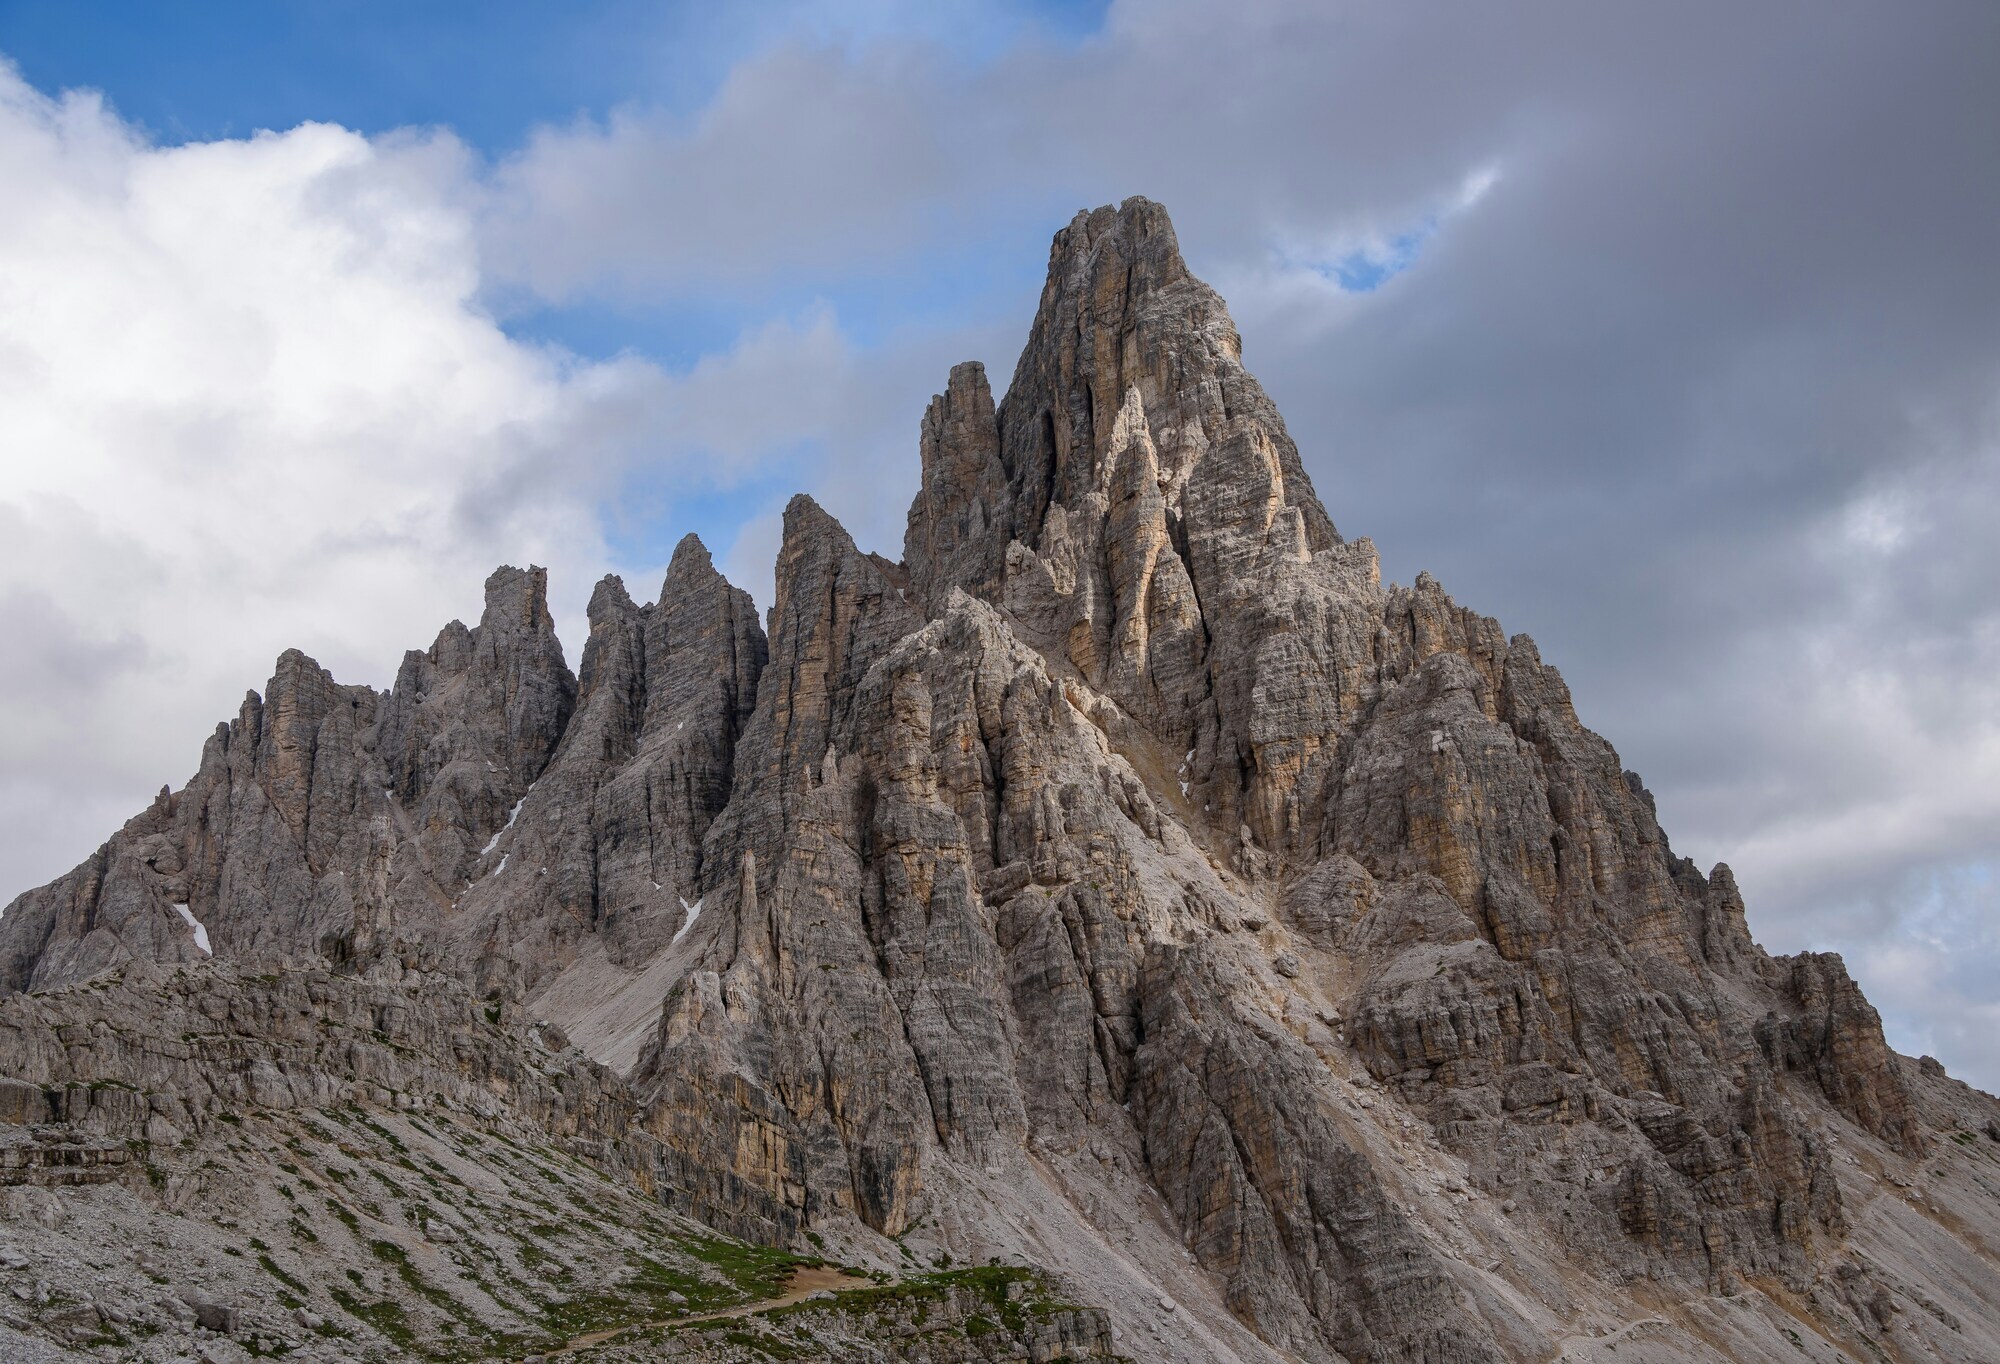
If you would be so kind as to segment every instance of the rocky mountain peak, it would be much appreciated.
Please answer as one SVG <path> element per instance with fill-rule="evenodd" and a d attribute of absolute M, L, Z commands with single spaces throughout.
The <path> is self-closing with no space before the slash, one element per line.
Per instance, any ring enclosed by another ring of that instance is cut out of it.
<path fill-rule="evenodd" d="M 682 584 L 709 583 L 718 578 L 710 552 L 697 534 L 690 532 L 677 543 L 669 562 L 669 567 L 662 589 L 660 600 L 664 603 L 678 595 Z"/>
<path fill-rule="evenodd" d="M 952 1360 L 1129 1356 L 1197 1364 L 1320 1359 L 1433 1364 L 1557 1358 L 1975 1360 L 2000 1357 L 1991 1246 L 2000 1243 L 2000 1104 L 1890 1050 L 1877 1015 L 1836 955 L 1771 956 L 1756 944 L 1734 876 L 1675 855 L 1645 785 L 1577 715 L 1567 686 L 1530 640 L 1455 602 L 1432 576 L 1384 586 L 1371 542 L 1337 536 L 1218 296 L 1188 271 L 1164 210 L 1141 198 L 1080 214 L 1055 237 L 1039 312 L 1004 398 L 978 363 L 957 365 L 924 415 L 903 563 L 867 553 L 809 496 L 789 503 L 766 620 L 689 535 L 650 604 L 605 577 L 574 676 L 554 635 L 540 568 L 496 570 L 477 626 L 451 622 L 384 693 L 343 685 L 296 650 L 205 745 L 196 777 L 155 801 L 72 873 L 13 901 L 0 924 L 0 1113 L 64 1113 L 68 1136 L 206 1171 L 248 1143 L 206 1123 L 350 1102 L 514 1125 L 507 1147 L 565 1159 L 720 1229 L 936 1286 L 923 1268 L 1029 1260 L 1108 1308 L 1119 1331 L 1038 1339 L 918 1331 L 922 1315 L 818 1357 Z M 313 1260 L 347 1242 L 372 1271 L 394 1237 L 434 1221 L 358 1201 L 319 1226 Z M 428 1279 L 407 1310 L 455 1354 L 469 1338 Z M 236 1196 L 267 1248 L 291 1246 L 294 1211 Z M 367 1331 L 347 1276 L 312 1301 Z M 35 1163 L 0 1118 L 0 1186 Z M 986 1305 L 1022 1332 L 1037 1329 L 1005 1293 Z"/>
<path fill-rule="evenodd" d="M 1166 211 L 1147 199 L 1079 214 L 1055 238 L 1038 311 L 1005 399 L 994 409 L 982 366 L 959 366 L 924 419 L 922 485 L 912 510 L 905 559 L 928 604 L 953 585 L 994 597 L 1008 575 L 1004 557 L 1011 541 L 1044 555 L 1088 525 L 1117 475 L 1114 443 L 1126 449 L 1138 438 L 1154 461 L 1163 520 L 1192 533 L 1241 531 L 1246 517 L 1262 520 L 1261 533 L 1281 511 L 1295 521 L 1306 553 L 1340 542 L 1274 406 L 1241 364 L 1241 342 L 1222 299 L 1187 270 Z M 1220 460 L 1210 476 L 1228 479 L 1246 458 L 1263 463 L 1264 505 L 1233 499 L 1186 500 L 1200 467 Z"/>
<path fill-rule="evenodd" d="M 484 585 L 484 607 L 481 619 L 481 636 L 494 640 L 518 634 L 536 637 L 553 634 L 554 624 L 547 603 L 547 570 L 539 565 L 523 569 L 503 564 L 489 575 Z"/>
<path fill-rule="evenodd" d="M 1180 769 L 1199 819 L 1249 867 L 1317 843 L 1323 737 L 1344 727 L 1372 695 L 1381 588 L 1372 543 L 1345 544 L 1318 500 L 1280 415 L 1241 361 L 1240 340 L 1221 298 L 1188 271 L 1164 209 L 1137 198 L 1079 215 L 1056 236 L 1039 309 L 1007 395 L 995 407 L 981 366 L 959 365 L 925 416 L 921 439 L 922 486 L 910 512 L 904 559 L 920 602 L 934 615 L 957 588 L 1000 604 L 1036 647 L 1061 656 L 1117 705 L 1117 721 L 1152 748 L 1146 764 Z"/>

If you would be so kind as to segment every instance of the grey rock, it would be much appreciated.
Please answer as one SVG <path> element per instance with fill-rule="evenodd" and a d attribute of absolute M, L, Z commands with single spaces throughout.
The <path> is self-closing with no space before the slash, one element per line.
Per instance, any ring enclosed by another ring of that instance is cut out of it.
<path fill-rule="evenodd" d="M 0 988 L 48 989 L 130 962 L 193 964 L 207 959 L 194 926 L 199 923 L 213 952 L 245 960 L 355 962 L 452 959 L 438 926 L 453 907 L 471 858 L 546 764 L 568 721 L 575 690 L 546 609 L 544 571 L 503 568 L 490 577 L 480 626 L 448 625 L 427 653 L 409 653 L 390 694 L 341 685 L 295 649 L 282 655 L 264 694 L 250 693 L 234 723 L 217 728 L 188 787 L 161 796 L 76 871 L 15 901 L 0 920 Z"/>
<path fill-rule="evenodd" d="M 237 1307 L 205 1300 L 198 1300 L 188 1304 L 192 1311 L 195 1322 L 200 1328 L 223 1335 L 234 1335 L 240 1327 L 240 1312 Z"/>
<path fill-rule="evenodd" d="M 902 564 L 866 553 L 810 498 L 788 506 L 767 632 L 690 536 L 651 606 L 604 580 L 574 679 L 551 632 L 540 570 L 496 572 L 479 626 L 450 625 L 385 694 L 340 685 L 296 652 L 208 745 L 196 778 L 143 811 L 79 869 L 9 906 L 0 938 L 0 1170 L 28 1192 L 128 1176 L 130 1144 L 198 1139 L 233 1111 L 332 1108 L 355 1092 L 523 1124 L 713 1228 L 773 1243 L 834 1239 L 896 1263 L 1046 1254 L 1087 1279 L 1130 1332 L 1172 1310 L 1181 1358 L 1473 1361 L 1551 1357 L 1594 1303 L 1641 1315 L 1723 1294 L 1826 1332 L 1994 1332 L 1990 1266 L 1951 1283 L 1885 1249 L 1879 1225 L 1851 1225 L 1836 1141 L 1905 1165 L 2000 1129 L 1995 1101 L 1887 1048 L 1878 1018 L 1835 956 L 1771 957 L 1754 943 L 1734 876 L 1675 855 L 1642 782 L 1577 717 L 1566 683 L 1529 640 L 1456 603 L 1432 577 L 1385 587 L 1371 543 L 1336 532 L 1217 295 L 1188 272 L 1163 209 L 1138 199 L 1080 215 L 1055 238 L 1038 316 L 999 403 L 980 364 L 958 365 L 924 416 Z M 1111 1319 L 1067 1307 L 990 1359 L 1110 1353 Z M 872 1337 L 852 1358 L 910 1357 Z"/>

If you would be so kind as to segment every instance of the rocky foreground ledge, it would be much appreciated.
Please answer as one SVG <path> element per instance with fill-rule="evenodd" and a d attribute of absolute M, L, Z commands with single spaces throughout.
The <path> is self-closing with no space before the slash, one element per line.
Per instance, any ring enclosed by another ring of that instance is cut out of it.
<path fill-rule="evenodd" d="M 14 1358 L 239 1358 L 640 1359 L 1054 1360 L 1118 1357 L 1104 1313 L 1068 1303 L 1043 1275 L 1019 1266 L 862 1268 L 736 1240 L 671 1212 L 654 1195 L 664 1164 L 660 1145 L 637 1128 L 622 1081 L 543 1026 L 507 1021 L 451 979 L 393 985 L 294 969 L 256 977 L 221 964 L 163 972 L 137 967 L 62 990 L 0 1002 L 0 1046 L 14 1070 L 50 1067 L 62 1077 L 44 1085 L 0 1080 L 0 1244 L 0 1341 Z"/>

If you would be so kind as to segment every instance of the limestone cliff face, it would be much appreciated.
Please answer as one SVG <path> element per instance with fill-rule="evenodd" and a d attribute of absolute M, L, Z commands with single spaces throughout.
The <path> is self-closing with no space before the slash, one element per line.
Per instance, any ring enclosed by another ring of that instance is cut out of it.
<path fill-rule="evenodd" d="M 1142 199 L 1079 216 L 1056 238 L 1040 310 L 1004 402 L 994 410 L 982 371 L 961 365 L 923 424 L 924 487 L 912 509 L 905 559 L 931 610 L 953 585 L 1002 604 L 1029 642 L 1069 664 L 1171 755 L 1177 775 L 1210 823 L 1243 838 L 1252 851 L 1315 847 L 1332 743 L 1366 703 L 1379 616 L 1361 601 L 1378 577 L 1372 544 L 1343 544 L 1318 500 L 1276 408 L 1240 363 L 1240 340 L 1219 296 L 1187 272 L 1164 210 Z"/>
<path fill-rule="evenodd" d="M 503 829 L 494 835 L 472 866 L 448 937 L 474 956 L 482 989 L 526 994 L 549 981 L 584 953 L 600 952 L 615 965 L 643 965 L 670 944 L 701 897 L 703 837 L 728 800 L 739 735 L 752 714 L 767 650 L 749 597 L 723 580 L 701 543 L 690 535 L 676 549 L 656 605 L 636 606 L 616 576 L 601 581 L 592 597 L 575 714 Z"/>
<path fill-rule="evenodd" d="M 479 626 L 447 625 L 429 651 L 408 653 L 391 693 L 342 685 L 296 649 L 282 655 L 263 694 L 249 693 L 235 721 L 219 727 L 205 746 L 197 775 L 180 792 L 166 792 L 75 872 L 14 902 L 0 922 L 1 985 L 18 990 L 65 984 L 131 960 L 196 961 L 205 956 L 196 925 L 214 953 L 247 960 L 375 960 L 391 949 L 397 923 L 434 922 L 452 907 L 475 855 L 547 762 L 570 719 L 576 692 L 546 608 L 544 571 L 501 568 L 489 578 Z"/>
<path fill-rule="evenodd" d="M 591 942 L 618 959 L 647 959 L 679 929 L 699 891 L 701 837 L 728 799 L 736 737 L 751 713 L 766 648 L 747 595 L 725 583 L 692 536 L 677 551 L 657 606 L 636 607 L 615 577 L 595 593 L 582 683 L 568 670 L 547 608 L 545 571 L 501 568 L 488 581 L 480 625 L 448 624 L 428 650 L 409 652 L 389 693 L 342 686 L 297 650 L 285 653 L 263 695 L 249 694 L 236 722 L 217 728 L 189 785 L 161 797 L 72 874 L 18 899 L 0 920 L 0 984 L 15 989 L 59 986 L 129 961 L 198 962 L 209 953 L 244 962 L 343 965 L 369 971 L 449 970 L 490 992 L 528 992 Z"/>
<path fill-rule="evenodd" d="M 1927 1159 L 1939 1133 L 1998 1119 L 1990 1103 L 1898 1058 L 1837 957 L 1771 958 L 1753 942 L 1733 877 L 1674 855 L 1641 782 L 1576 716 L 1566 685 L 1529 640 L 1453 602 L 1433 579 L 1384 587 L 1370 542 L 1338 536 L 1217 295 L 1188 273 L 1163 210 L 1136 199 L 1079 216 L 1056 237 L 1040 310 L 1006 396 L 996 404 L 982 366 L 959 365 L 920 426 L 921 479 L 900 564 L 864 552 L 809 498 L 788 507 L 768 635 L 690 537 L 651 607 L 608 578 L 594 594 L 580 676 L 572 680 L 549 627 L 539 570 L 497 572 L 478 628 L 449 627 L 385 695 L 339 686 L 299 654 L 211 741 L 196 779 L 161 798 L 68 877 L 16 900 L 0 923 L 0 989 L 46 989 L 128 962 L 200 962 L 183 904 L 224 959 L 335 968 L 386 989 L 439 972 L 493 1002 L 551 1019 L 622 1075 L 600 1103 L 662 1197 L 727 1231 L 782 1243 L 807 1234 L 865 1247 L 1030 1255 L 1086 1282 L 1167 1358 L 1466 1361 L 1547 1358 L 1588 1321 L 1749 1292 L 1836 1340 L 1885 1341 L 1891 1357 L 1972 1357 L 1926 1325 L 1906 1346 L 1852 1305 L 1928 1291 L 1859 1252 L 1851 1168 Z"/>

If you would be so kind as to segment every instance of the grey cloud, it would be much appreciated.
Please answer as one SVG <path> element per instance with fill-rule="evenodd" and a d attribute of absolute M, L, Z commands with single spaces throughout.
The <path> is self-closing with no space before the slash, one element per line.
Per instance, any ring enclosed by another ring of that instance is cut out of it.
<path fill-rule="evenodd" d="M 0 591 L 0 637 L 7 645 L 0 653 L 0 690 L 12 707 L 45 714 L 82 710 L 120 674 L 138 672 L 150 660 L 145 640 L 127 631 L 105 634 L 66 611 L 47 593 L 18 586 Z M 21 749 L 38 746 L 43 738 L 36 726 L 23 725 L 6 733 L 4 755 L 10 764 L 22 760 Z"/>
<path fill-rule="evenodd" d="M 1681 851 L 1737 861 L 1759 933 L 1776 947 L 1845 946 L 1864 975 L 1885 949 L 1927 930 L 1985 969 L 1964 991 L 1905 996 L 1899 1038 L 1931 1037 L 1951 1065 L 1992 1087 L 2000 1078 L 2000 1042 L 1963 1020 L 2000 994 L 1989 899 L 1951 922 L 1921 928 L 1925 888 L 1947 867 L 2000 859 L 1994 676 L 2000 668 L 2000 550 L 1983 530 L 2000 494 L 1992 415 L 2000 358 L 2000 272 L 1990 268 L 2000 184 L 1990 151 L 2000 53 L 1989 11 L 1830 12 L 1809 32 L 1778 27 L 1774 10 L 1592 45 L 1589 60 L 1540 68 L 1530 88 L 1494 87 L 1469 69 L 1443 73 L 1448 87 L 1482 91 L 1491 124 L 1556 128 L 1541 144 L 1496 148 L 1502 182 L 1403 276 L 1318 340 L 1255 357 L 1345 530 L 1375 534 L 1398 577 L 1429 567 L 1469 602 L 1534 635 L 1571 676 L 1584 712 L 1650 778 Z M 1908 520 L 1895 544 L 1850 533 L 1871 498 Z M 1494 69 L 1509 69 L 1505 35 L 1491 34 Z"/>
<path fill-rule="evenodd" d="M 145 661 L 144 641 L 128 634 L 103 638 L 64 611 L 45 593 L 17 587 L 0 594 L 0 631 L 15 647 L 0 656 L 0 684 L 13 694 L 59 688 L 66 691 L 95 686 L 108 671 L 135 668 Z"/>
<path fill-rule="evenodd" d="M 78 829 L 91 829 L 101 839 L 133 814 L 130 775 L 114 754 L 77 739 L 87 731 L 90 712 L 121 678 L 130 679 L 153 663 L 144 640 L 126 631 L 105 632 L 67 610 L 47 593 L 16 586 L 0 591 L 0 693 L 8 701 L 9 724 L 0 730 L 0 866 L 29 865 L 38 850 L 72 844 Z M 0 508 L 0 530 L 13 529 L 7 523 L 16 519 Z M 44 774 L 59 769 L 64 777 L 52 785 Z M 0 892 L 0 904 L 11 898 L 16 887 Z"/>
<path fill-rule="evenodd" d="M 975 143 L 926 51 L 874 48 L 857 61 L 832 48 L 786 47 L 734 71 L 712 103 L 691 120 L 630 108 L 561 128 L 542 128 L 496 171 L 488 222 L 487 253 L 496 271 L 554 297 L 611 281 L 621 288 L 689 287 L 724 281 L 742 287 L 779 272 L 852 267 L 858 261 L 887 262 L 921 243 L 939 214 L 907 215 L 913 185 L 944 191 L 967 184 L 976 166 L 951 148 Z"/>

